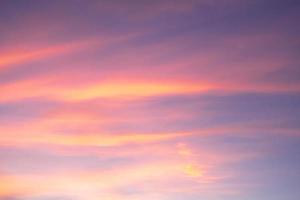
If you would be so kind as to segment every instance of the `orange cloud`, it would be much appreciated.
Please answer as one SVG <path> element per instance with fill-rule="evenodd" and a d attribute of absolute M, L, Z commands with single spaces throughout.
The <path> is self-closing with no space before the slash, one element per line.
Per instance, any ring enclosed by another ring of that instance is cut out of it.
<path fill-rule="evenodd" d="M 1 130 L 11 133 L 8 135 L 1 135 L 0 144 L 20 145 L 28 144 L 26 145 L 33 144 L 65 145 L 68 146 L 103 146 L 101 147 L 117 146 L 129 144 L 140 144 L 156 142 L 164 141 L 173 139 L 181 137 L 186 137 L 192 135 L 192 133 L 155 133 L 151 134 L 139 133 L 109 134 L 75 134 L 71 135 L 55 133 L 51 128 L 47 127 L 47 121 L 44 128 L 42 124 L 33 125 L 28 127 L 23 127 L 20 132 L 21 127 L 13 128 L 6 128 Z"/>
<path fill-rule="evenodd" d="M 9 101 L 20 100 L 25 98 L 40 97 L 44 97 L 56 100 L 69 101 L 77 101 L 88 100 L 98 98 L 128 97 L 138 97 L 162 95 L 179 94 L 188 94 L 208 91 L 212 86 L 205 84 L 170 82 L 154 82 L 156 83 L 141 81 L 112 81 L 99 83 L 95 83 L 85 86 L 76 86 L 78 87 L 54 85 L 53 84 L 60 81 L 52 78 L 45 79 L 41 78 L 42 79 L 24 80 L 1 86 L 0 87 L 0 93 L 6 94 L 0 97 L 0 101 Z"/>
<path fill-rule="evenodd" d="M 101 97 L 134 96 L 152 96 L 170 94 L 194 93 L 208 90 L 211 87 L 204 85 L 197 85 L 181 83 L 157 83 L 137 82 L 134 81 L 130 82 L 118 82 L 106 83 L 92 86 L 88 88 L 70 91 L 66 91 L 66 92 L 63 98 L 71 100 L 83 100 L 96 98 Z"/>
<path fill-rule="evenodd" d="M 0 54 L 0 69 L 2 68 L 6 68 L 11 65 L 16 64 L 20 64 L 33 61 L 47 58 L 59 55 L 62 55 L 70 53 L 85 48 L 90 47 L 88 46 L 99 44 L 99 41 L 98 41 L 94 39 L 92 40 L 91 40 L 75 42 L 53 45 L 50 46 L 37 49 L 38 48 L 26 50 L 16 50 L 13 52 L 4 53 Z"/>

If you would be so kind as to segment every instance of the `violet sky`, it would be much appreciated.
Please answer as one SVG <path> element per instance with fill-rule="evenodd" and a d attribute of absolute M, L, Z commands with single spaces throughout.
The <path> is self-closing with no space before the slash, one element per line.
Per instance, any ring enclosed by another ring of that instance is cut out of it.
<path fill-rule="evenodd" d="M 299 200 L 300 193 L 300 1 L 293 0 L 91 0 L 0 0 L 0 200 Z"/>

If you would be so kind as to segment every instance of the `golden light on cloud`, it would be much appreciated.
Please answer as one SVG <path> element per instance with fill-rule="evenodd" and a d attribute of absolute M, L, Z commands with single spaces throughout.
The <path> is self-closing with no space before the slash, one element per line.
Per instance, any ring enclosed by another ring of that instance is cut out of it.
<path fill-rule="evenodd" d="M 184 166 L 184 170 L 183 170 L 185 174 L 191 177 L 196 177 L 194 178 L 201 177 L 203 176 L 203 172 L 199 166 L 195 164 L 187 164 Z"/>
<path fill-rule="evenodd" d="M 66 91 L 62 98 L 70 100 L 84 100 L 96 98 L 101 97 L 136 96 L 152 96 L 168 94 L 196 93 L 199 92 L 206 91 L 211 87 L 191 84 L 177 83 L 159 83 L 135 82 L 120 82 L 116 82 L 106 83 L 94 85 L 93 86 L 81 89 L 73 90 Z"/>
<path fill-rule="evenodd" d="M 18 100 L 26 98 L 39 97 L 44 97 L 57 100 L 68 101 L 78 101 L 89 100 L 97 98 L 130 97 L 142 97 L 178 94 L 190 94 L 208 91 L 212 86 L 203 84 L 189 83 L 163 82 L 152 83 L 141 81 L 133 81 L 129 82 L 121 81 L 95 83 L 85 86 L 80 86 L 76 87 L 53 85 L 55 82 L 59 82 L 59 80 L 49 80 L 40 78 L 42 79 L 30 80 L 26 80 L 6 85 L 0 86 L 0 92 L 7 94 L 0 97 L 0 101 Z"/>
<path fill-rule="evenodd" d="M 186 137 L 191 135 L 193 133 L 165 133 L 145 134 L 139 133 L 137 134 L 81 134 L 77 135 L 53 134 L 38 134 L 39 138 L 36 134 L 31 134 L 17 139 L 13 139 L 13 137 L 8 136 L 0 138 L 0 143 L 5 144 L 51 144 L 55 145 L 78 146 L 100 146 L 104 147 L 115 146 L 130 144 L 140 144 L 147 143 L 164 141 L 182 137 Z"/>
<path fill-rule="evenodd" d="M 196 178 L 204 176 L 203 175 L 203 170 L 200 166 L 199 162 L 196 160 L 195 159 L 196 156 L 186 143 L 178 143 L 176 146 L 178 155 L 183 159 L 183 163 L 182 169 L 183 173 L 190 177 Z"/>

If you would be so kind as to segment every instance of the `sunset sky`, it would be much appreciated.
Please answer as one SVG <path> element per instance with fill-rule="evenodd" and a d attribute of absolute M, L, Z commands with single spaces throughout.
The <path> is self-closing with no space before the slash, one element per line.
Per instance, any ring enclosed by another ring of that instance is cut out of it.
<path fill-rule="evenodd" d="M 0 200 L 300 200 L 300 1 L 296 0 L 94 0 L 0 0 Z"/>

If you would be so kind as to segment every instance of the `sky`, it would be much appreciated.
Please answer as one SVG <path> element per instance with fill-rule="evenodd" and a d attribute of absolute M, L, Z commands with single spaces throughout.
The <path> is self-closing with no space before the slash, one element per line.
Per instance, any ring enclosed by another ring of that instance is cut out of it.
<path fill-rule="evenodd" d="M 81 0 L 0 0 L 0 200 L 298 200 L 300 196 L 300 123 L 300 1 L 294 0 Z"/>

